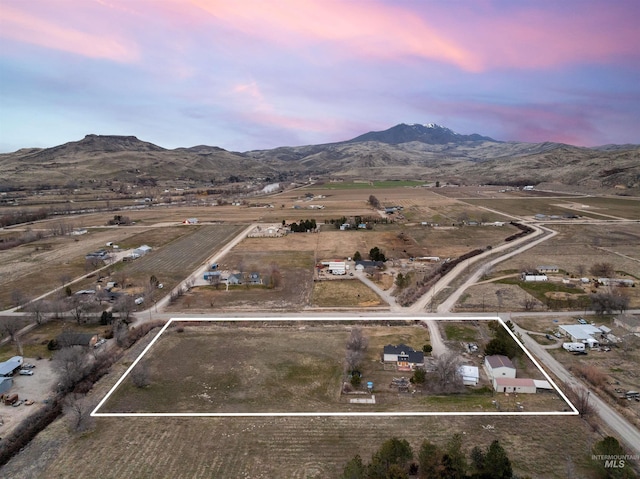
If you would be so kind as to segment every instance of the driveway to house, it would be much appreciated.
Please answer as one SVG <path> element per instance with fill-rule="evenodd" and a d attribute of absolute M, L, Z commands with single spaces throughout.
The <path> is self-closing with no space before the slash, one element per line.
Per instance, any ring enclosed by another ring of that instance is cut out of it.
<path fill-rule="evenodd" d="M 226 255 L 252 231 L 259 223 L 253 223 L 238 234 L 235 238 L 225 245 L 222 249 L 212 256 L 207 259 L 201 266 L 180 283 L 169 293 L 159 300 L 155 305 L 144 311 L 138 312 L 136 316 L 138 324 L 151 320 L 153 312 L 161 312 L 166 305 L 168 305 L 172 294 L 189 285 L 195 284 L 196 280 L 204 275 L 204 273 L 210 269 L 210 264 L 220 262 L 222 258 Z"/>

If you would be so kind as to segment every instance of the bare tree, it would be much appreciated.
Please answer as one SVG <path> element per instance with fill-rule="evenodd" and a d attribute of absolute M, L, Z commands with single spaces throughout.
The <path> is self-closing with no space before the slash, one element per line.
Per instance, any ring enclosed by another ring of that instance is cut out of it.
<path fill-rule="evenodd" d="M 595 412 L 594 406 L 590 402 L 590 391 L 584 388 L 567 388 L 567 395 L 570 400 L 573 404 L 579 413 L 580 417 L 585 417 L 590 415 Z"/>
<path fill-rule="evenodd" d="M 11 292 L 11 300 L 14 307 L 18 307 L 25 303 L 26 301 L 26 297 L 22 291 L 23 290 L 15 289 Z"/>
<path fill-rule="evenodd" d="M 30 313 L 32 318 L 38 325 L 43 323 L 45 319 L 45 315 L 44 313 L 46 309 L 46 304 L 41 300 L 37 301 L 33 301 L 28 304 L 25 308 L 26 311 Z"/>
<path fill-rule="evenodd" d="M 3 336 L 8 335 L 11 342 L 15 342 L 17 335 L 19 331 L 23 326 L 22 321 L 17 317 L 10 317 L 6 318 L 0 318 L 0 330 Z"/>
<path fill-rule="evenodd" d="M 118 312 L 121 320 L 126 323 L 130 322 L 131 315 L 135 307 L 134 298 L 128 295 L 124 295 L 116 303 L 113 308 L 113 312 Z"/>
<path fill-rule="evenodd" d="M 583 264 L 579 264 L 577 265 L 576 266 L 576 272 L 578 276 L 582 277 L 585 275 L 586 271 L 586 266 Z"/>
<path fill-rule="evenodd" d="M 526 294 L 523 298 L 522 303 L 523 308 L 527 311 L 531 311 L 535 309 L 536 305 L 538 302 L 534 297 L 527 295 Z"/>
<path fill-rule="evenodd" d="M 357 370 L 360 365 L 362 361 L 363 355 L 362 351 L 358 351 L 347 349 L 345 357 L 345 361 L 346 371 L 349 372 Z"/>
<path fill-rule="evenodd" d="M 65 399 L 63 409 L 69 420 L 70 429 L 74 432 L 85 432 L 92 429 L 95 425 L 95 420 L 90 414 L 93 408 L 86 396 L 78 394 L 70 394 Z"/>
<path fill-rule="evenodd" d="M 612 264 L 607 262 L 602 262 L 593 264 L 589 271 L 593 276 L 598 277 L 605 277 L 609 278 L 614 276 L 615 270 Z"/>
<path fill-rule="evenodd" d="M 368 340 L 363 334 L 361 329 L 356 327 L 352 329 L 346 346 L 348 350 L 359 351 L 365 351 L 368 346 Z"/>
<path fill-rule="evenodd" d="M 459 356 L 453 352 L 448 352 L 435 357 L 434 368 L 432 374 L 436 388 L 441 391 L 454 391 L 462 386 L 462 379 L 459 372 L 460 362 Z"/>
<path fill-rule="evenodd" d="M 57 351 L 53 358 L 56 369 L 60 376 L 60 382 L 58 386 L 61 391 L 68 391 L 72 389 L 74 385 L 83 379 L 89 367 L 87 360 L 89 357 L 85 348 L 81 346 L 70 346 Z"/>
<path fill-rule="evenodd" d="M 131 379 L 134 385 L 138 388 L 145 388 L 151 384 L 149 366 L 145 363 L 139 362 L 134 368 L 131 373 Z"/>

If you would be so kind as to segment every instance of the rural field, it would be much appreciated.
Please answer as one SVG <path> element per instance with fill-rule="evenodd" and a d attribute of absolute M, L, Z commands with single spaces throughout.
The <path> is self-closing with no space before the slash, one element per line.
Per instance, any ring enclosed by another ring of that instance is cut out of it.
<path fill-rule="evenodd" d="M 393 378 L 412 374 L 385 367 L 381 362 L 383 345 L 406 343 L 418 350 L 429 340 L 423 325 L 361 326 L 362 335 L 372 341 L 360 366 L 362 374 L 362 392 L 367 381 L 373 381 L 375 404 L 350 404 L 351 395 L 341 393 L 342 383 L 347 380 L 344 371 L 346 345 L 352 324 L 304 322 L 287 323 L 261 322 L 222 324 L 218 321 L 199 323 L 174 323 L 164 333 L 99 411 L 111 413 L 222 413 L 353 412 L 392 412 L 405 411 L 430 412 L 453 411 L 495 411 L 494 400 L 499 399 L 501 411 L 516 411 L 516 398 L 493 394 L 490 388 L 469 388 L 455 395 L 440 395 L 428 393 L 407 394 L 390 387 Z M 536 394 L 517 398 L 517 402 L 528 411 L 562 411 L 568 407 L 557 394 Z M 545 378 L 524 355 L 518 362 L 519 375 L 536 379 Z M 148 387 L 139 387 L 136 381 L 140 374 L 148 374 Z M 482 386 L 489 385 L 485 377 Z"/>
<path fill-rule="evenodd" d="M 366 460 L 389 437 L 406 438 L 416 451 L 424 438 L 442 446 L 456 431 L 464 435 L 463 447 L 468 453 L 475 444 L 484 447 L 498 438 L 512 461 L 516 473 L 537 479 L 564 478 L 567 466 L 581 477 L 589 477 L 590 446 L 603 436 L 578 417 L 553 417 L 543 421 L 538 417 L 381 417 L 156 418 L 96 418 L 94 430 L 83 434 L 71 433 L 66 418 L 60 418 L 34 439 L 23 452 L 2 468 L 3 475 L 17 479 L 82 477 L 88 479 L 132 477 L 142 478 L 243 477 L 262 478 L 321 479 L 339 476 L 345 463 L 357 453 Z M 143 348 L 142 342 L 93 388 L 88 397 L 96 404 L 103 397 Z"/>

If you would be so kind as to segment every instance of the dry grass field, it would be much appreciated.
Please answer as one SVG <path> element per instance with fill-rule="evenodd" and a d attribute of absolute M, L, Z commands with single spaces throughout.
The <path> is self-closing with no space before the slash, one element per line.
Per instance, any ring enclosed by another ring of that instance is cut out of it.
<path fill-rule="evenodd" d="M 331 308 L 334 307 L 346 307 L 363 308 L 379 306 L 388 306 L 381 298 L 365 285 L 360 280 L 350 280 L 322 281 L 314 283 L 311 298 L 311 305 L 317 307 Z"/>
<path fill-rule="evenodd" d="M 409 440 L 415 451 L 424 439 L 442 445 L 456 432 L 464 434 L 463 447 L 468 453 L 475 444 L 484 447 L 497 438 L 504 446 L 518 474 L 536 479 L 564 478 L 569 464 L 579 477 L 591 478 L 588 468 L 591 444 L 603 437 L 578 417 L 556 417 L 542 420 L 538 417 L 390 417 L 186 418 L 138 418 L 96 418 L 95 430 L 81 434 L 71 433 L 64 417 L 57 421 L 35 438 L 23 452 L 0 470 L 4 476 L 16 479 L 75 478 L 96 479 L 137 478 L 248 477 L 260 479 L 279 477 L 291 479 L 322 479 L 339 476 L 345 463 L 357 453 L 367 461 L 384 440 L 394 436 Z M 102 398 L 145 345 L 141 343 L 88 393 L 94 405 Z M 400 338 L 382 337 L 379 341 L 371 337 L 370 347 Z M 413 341 L 405 335 L 404 342 Z"/>
<path fill-rule="evenodd" d="M 393 378 L 412 374 L 385 367 L 381 362 L 383 345 L 406 343 L 419 350 L 429 339 L 422 325 L 364 326 L 361 333 L 372 341 L 361 364 L 363 385 L 370 381 L 374 382 L 375 404 L 349 404 L 349 395 L 341 394 L 342 381 L 347 379 L 344 373 L 345 346 L 352 326 L 338 323 L 318 324 L 301 321 L 296 323 L 253 322 L 246 326 L 235 323 L 177 323 L 166 331 L 131 373 L 142 368 L 148 368 L 150 385 L 144 388 L 137 388 L 130 378 L 121 384 L 99 412 L 116 413 L 241 413 L 308 412 L 487 411 L 495 410 L 494 399 L 499 400 L 501 411 L 516 410 L 513 397 L 492 394 L 491 388 L 468 388 L 456 395 L 435 395 L 418 391 L 414 394 L 401 393 L 389 386 Z M 517 398 L 526 411 L 563 411 L 567 406 L 556 394 L 535 394 Z M 519 376 L 543 379 L 542 373 L 524 356 L 518 359 Z M 490 382 L 485 378 L 480 386 L 487 386 Z"/>

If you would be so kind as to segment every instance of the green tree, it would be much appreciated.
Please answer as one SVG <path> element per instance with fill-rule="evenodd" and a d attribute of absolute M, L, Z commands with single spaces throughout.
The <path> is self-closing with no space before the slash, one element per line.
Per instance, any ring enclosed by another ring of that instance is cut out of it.
<path fill-rule="evenodd" d="M 467 461 L 462 449 L 462 435 L 456 432 L 448 442 L 445 451 L 442 461 L 443 467 L 443 472 L 442 477 L 449 479 L 465 479 L 467 468 Z"/>
<path fill-rule="evenodd" d="M 511 479 L 513 473 L 511 464 L 506 452 L 500 444 L 498 440 L 494 440 L 489 446 L 484 459 L 483 477 L 494 479 Z"/>
<path fill-rule="evenodd" d="M 424 440 L 421 445 L 418 455 L 419 467 L 419 475 L 420 479 L 430 479 L 438 477 L 439 472 L 442 464 L 442 456 L 443 454 L 441 450 L 437 445 L 433 444 L 426 440 Z"/>
<path fill-rule="evenodd" d="M 356 251 L 353 256 L 353 260 L 356 261 L 361 261 L 362 259 L 361 253 L 358 251 Z"/>
<path fill-rule="evenodd" d="M 622 479 L 633 478 L 635 476 L 630 466 L 617 460 L 615 463 L 616 467 L 611 467 L 612 463 L 607 457 L 614 456 L 623 456 L 627 453 L 615 437 L 607 436 L 595 444 L 592 451 L 594 456 L 592 460 L 593 465 L 598 477 L 609 479 L 609 478 Z"/>
<path fill-rule="evenodd" d="M 427 354 L 431 354 L 433 350 L 433 347 L 429 344 L 425 344 L 422 349 L 423 353 Z"/>
<path fill-rule="evenodd" d="M 372 248 L 369 253 L 369 258 L 374 261 L 380 261 L 385 262 L 386 258 L 384 254 L 380 251 L 380 250 L 377 246 L 373 248 Z"/>
<path fill-rule="evenodd" d="M 366 479 L 366 468 L 360 456 L 356 455 L 346 464 L 340 477 L 340 479 Z"/>
<path fill-rule="evenodd" d="M 413 457 L 413 452 L 408 442 L 394 437 L 384 442 L 380 448 L 373 456 L 368 468 L 368 475 L 369 479 L 387 479 L 392 465 L 398 465 L 402 470 L 407 471 L 409 462 Z"/>
<path fill-rule="evenodd" d="M 426 371 L 422 368 L 416 368 L 410 380 L 413 384 L 424 384 L 426 379 Z"/>

